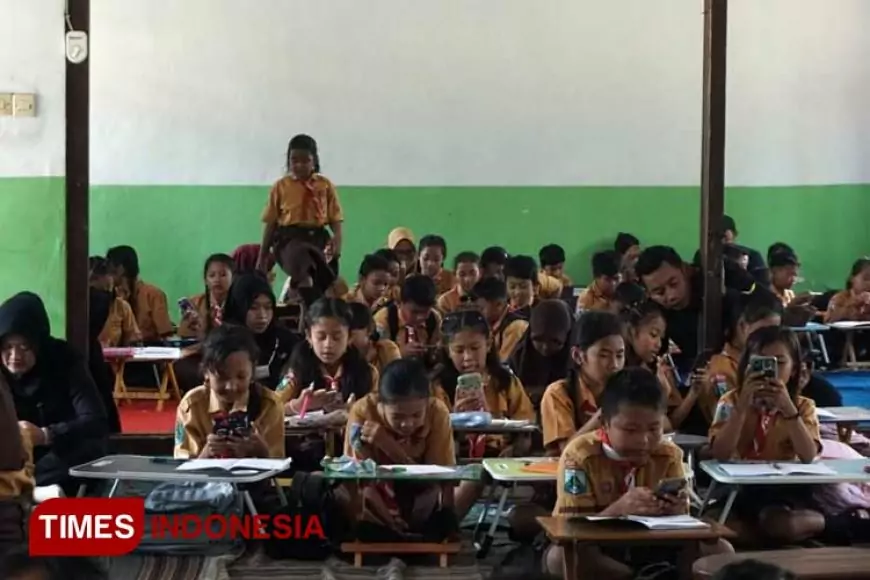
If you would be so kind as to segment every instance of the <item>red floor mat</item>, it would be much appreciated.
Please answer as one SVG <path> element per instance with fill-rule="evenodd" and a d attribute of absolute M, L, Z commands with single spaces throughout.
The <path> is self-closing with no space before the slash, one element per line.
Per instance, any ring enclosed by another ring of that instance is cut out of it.
<path fill-rule="evenodd" d="M 123 403 L 118 405 L 122 429 L 122 433 L 173 433 L 175 424 L 177 401 L 164 401 L 163 411 L 157 412 L 155 401 L 136 401 L 131 404 Z"/>

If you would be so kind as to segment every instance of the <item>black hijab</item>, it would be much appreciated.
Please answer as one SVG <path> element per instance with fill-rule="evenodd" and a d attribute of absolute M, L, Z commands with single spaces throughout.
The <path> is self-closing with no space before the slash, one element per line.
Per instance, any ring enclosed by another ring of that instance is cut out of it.
<path fill-rule="evenodd" d="M 274 315 L 276 300 L 274 292 L 266 279 L 256 274 L 244 274 L 234 278 L 224 307 L 223 320 L 228 323 L 246 326 L 247 314 L 257 297 L 264 296 L 269 297 L 273 310 L 273 317 L 269 325 L 263 333 L 253 335 L 260 351 L 259 366 L 269 365 L 269 377 L 258 379 L 260 383 L 274 389 L 280 381 L 282 371 L 294 347 L 301 338 L 278 323 Z"/>

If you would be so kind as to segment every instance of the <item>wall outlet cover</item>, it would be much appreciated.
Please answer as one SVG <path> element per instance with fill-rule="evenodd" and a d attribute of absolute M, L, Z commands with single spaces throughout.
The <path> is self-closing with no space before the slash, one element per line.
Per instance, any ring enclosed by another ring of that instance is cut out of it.
<path fill-rule="evenodd" d="M 5 116 L 12 116 L 13 112 L 13 97 L 12 93 L 0 93 L 0 117 Z"/>
<path fill-rule="evenodd" d="M 35 94 L 29 93 L 17 93 L 13 95 L 13 115 L 16 117 L 36 117 L 36 98 Z"/>

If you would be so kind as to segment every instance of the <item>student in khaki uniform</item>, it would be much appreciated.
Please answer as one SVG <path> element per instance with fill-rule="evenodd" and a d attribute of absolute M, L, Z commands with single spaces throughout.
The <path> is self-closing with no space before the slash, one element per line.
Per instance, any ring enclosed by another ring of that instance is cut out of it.
<path fill-rule="evenodd" d="M 475 285 L 480 279 L 481 275 L 478 255 L 472 252 L 460 252 L 454 259 L 454 268 L 456 283 L 453 288 L 439 296 L 436 305 L 439 312 L 444 316 L 462 307 L 469 307 L 474 301 L 472 292 Z"/>
<path fill-rule="evenodd" d="M 394 360 L 401 358 L 401 354 L 398 347 L 393 341 L 380 337 L 375 326 L 371 311 L 362 304 L 351 302 L 349 306 L 351 318 L 349 344 L 357 350 L 368 363 L 381 373 L 386 366 Z"/>
<path fill-rule="evenodd" d="M 605 384 L 610 376 L 623 368 L 625 360 L 625 346 L 621 322 L 616 315 L 606 312 L 593 312 L 585 313 L 578 321 L 573 331 L 571 356 L 573 364 L 565 380 L 557 381 L 546 388 L 541 405 L 541 415 L 544 445 L 548 455 L 554 456 L 560 454 L 571 437 L 600 428 L 600 401 Z"/>
<path fill-rule="evenodd" d="M 194 309 L 182 311 L 182 319 L 178 331 L 179 336 L 186 338 L 197 338 L 201 340 L 214 328 L 222 323 L 225 303 L 228 296 L 234 272 L 235 262 L 231 257 L 225 254 L 213 254 L 207 258 L 203 270 L 203 275 L 205 286 L 205 292 L 196 295 L 189 299 Z"/>
<path fill-rule="evenodd" d="M 268 256 L 277 245 L 293 241 L 310 243 L 323 252 L 331 238 L 326 226 L 331 230 L 335 257 L 340 256 L 342 248 L 342 232 L 343 214 L 335 187 L 331 181 L 321 174 L 316 142 L 308 135 L 297 135 L 289 141 L 287 155 L 287 175 L 275 183 L 270 192 L 268 200 L 262 214 L 264 229 L 257 269 L 264 271 Z"/>
<path fill-rule="evenodd" d="M 360 265 L 358 273 L 359 275 L 357 283 L 345 298 L 348 303 L 354 302 L 363 304 L 373 311 L 386 305 L 389 299 L 388 294 L 391 285 L 390 264 L 384 257 L 374 254 L 369 254 L 364 257 Z"/>
<path fill-rule="evenodd" d="M 440 295 L 452 289 L 456 283 L 454 274 L 443 267 L 447 252 L 446 242 L 443 237 L 436 235 L 426 235 L 421 238 L 418 247 L 418 257 L 417 272 L 432 279 L 436 287 L 436 294 Z"/>
<path fill-rule="evenodd" d="M 611 304 L 614 299 L 615 290 L 621 282 L 620 259 L 619 255 L 613 251 L 605 251 L 594 254 L 592 261 L 592 270 L 594 279 L 590 286 L 583 290 L 578 297 L 577 304 L 578 311 L 611 310 Z"/>
<path fill-rule="evenodd" d="M 305 313 L 306 340 L 297 345 L 290 359 L 286 375 L 278 387 L 278 395 L 285 404 L 285 415 L 298 415 L 304 406 L 310 411 L 322 409 L 328 412 L 346 407 L 376 389 L 379 373 L 350 342 L 352 315 L 348 304 L 340 299 L 322 298 L 314 303 Z"/>
<path fill-rule="evenodd" d="M 346 430 L 345 455 L 359 459 L 372 459 L 379 464 L 431 464 L 451 466 L 456 464 L 452 429 L 448 410 L 443 403 L 431 395 L 426 369 L 421 362 L 413 359 L 400 359 L 391 363 L 385 368 L 376 393 L 368 394 L 351 407 Z M 355 519 L 359 518 L 359 507 L 364 504 L 365 510 L 357 526 L 359 539 L 376 539 L 382 541 L 406 541 L 405 533 L 415 533 L 430 541 L 441 541 L 458 531 L 458 519 L 454 505 L 454 490 L 452 482 L 442 485 L 420 482 L 379 482 L 362 488 L 365 500 L 362 504 L 355 486 L 346 486 L 343 490 L 351 496 Z"/>
<path fill-rule="evenodd" d="M 99 328 L 98 341 L 102 347 L 116 347 L 138 344 L 141 340 L 141 335 L 130 305 L 123 299 L 114 294 L 112 278 L 109 273 L 108 264 L 104 258 L 92 255 L 89 259 L 89 278 L 91 301 L 89 316 L 94 329 Z"/>
<path fill-rule="evenodd" d="M 557 299 L 561 297 L 563 288 L 569 288 L 573 286 L 573 282 L 564 274 L 565 252 L 561 246 L 553 244 L 542 247 L 539 253 L 539 259 L 541 270 L 538 277 L 539 293 L 539 298 L 544 299 Z"/>
<path fill-rule="evenodd" d="M 397 227 L 390 232 L 387 241 L 387 248 L 393 251 L 399 260 L 400 266 L 399 278 L 396 285 L 401 285 L 406 276 L 407 276 L 417 271 L 417 253 L 414 234 L 410 229 L 403 227 Z"/>
<path fill-rule="evenodd" d="M 509 257 L 509 255 L 503 247 L 497 246 L 492 246 L 485 249 L 481 254 L 480 266 L 481 268 L 481 278 L 483 279 L 492 277 L 504 280 L 504 268 Z"/>
<path fill-rule="evenodd" d="M 25 526 L 27 521 L 27 507 L 34 485 L 33 460 L 33 446 L 27 430 L 20 427 L 17 418 L 16 410 L 9 386 L 3 375 L 0 373 L 0 440 L 4 441 L 0 448 L 0 556 L 15 548 L 26 546 Z"/>
<path fill-rule="evenodd" d="M 799 395 L 801 376 L 801 355 L 799 342 L 794 332 L 787 328 L 768 326 L 753 332 L 748 338 L 739 365 L 739 387 L 728 392 L 720 399 L 709 435 L 714 458 L 720 461 L 745 460 L 813 462 L 821 450 L 820 428 L 813 401 Z M 852 524 L 861 525 L 853 513 L 847 513 L 840 517 L 823 515 L 814 499 L 812 486 L 782 486 L 767 485 L 752 489 L 752 493 L 737 497 L 733 513 L 742 521 L 753 526 L 774 540 L 792 544 L 823 535 L 826 541 L 841 543 Z M 750 368 L 753 357 L 770 357 L 776 360 L 776 371 L 769 373 L 754 371 Z"/>
<path fill-rule="evenodd" d="M 511 311 L 508 304 L 508 295 L 506 283 L 498 278 L 490 277 L 485 277 L 476 284 L 473 290 L 477 305 L 484 316 L 492 331 L 493 343 L 501 361 L 507 361 L 514 351 L 528 328 L 528 320 L 517 313 Z"/>
<path fill-rule="evenodd" d="M 284 416 L 281 402 L 272 391 L 254 382 L 254 371 L 259 355 L 253 336 L 243 327 L 227 324 L 215 329 L 207 336 L 202 349 L 202 363 L 205 377 L 203 385 L 188 392 L 179 403 L 175 431 L 175 458 L 239 457 L 284 458 Z M 215 433 L 223 425 L 238 425 L 236 429 L 230 428 L 229 435 L 225 432 Z"/>
<path fill-rule="evenodd" d="M 530 316 L 531 308 L 537 301 L 540 288 L 537 265 L 532 257 L 519 255 L 510 257 L 505 264 L 504 271 L 510 310 L 522 316 L 527 320 Z"/>
<path fill-rule="evenodd" d="M 569 443 L 560 457 L 557 484 L 557 498 L 553 516 L 570 517 L 593 515 L 616 517 L 632 515 L 653 516 L 687 514 L 689 509 L 688 496 L 684 491 L 676 495 L 658 495 L 654 492 L 661 481 L 685 477 L 682 451 L 673 443 L 663 438 L 666 402 L 656 377 L 646 369 L 630 368 L 618 372 L 609 378 L 601 399 L 601 428 L 578 436 Z M 604 549 L 590 546 L 581 548 L 577 559 L 581 578 L 632 578 L 644 565 L 670 560 L 675 564 L 678 555 L 662 549 L 631 548 L 626 556 L 625 548 Z M 545 557 L 546 567 L 551 574 L 561 574 L 564 564 L 564 554 L 561 547 L 550 547 Z M 690 567 L 698 548 L 694 546 L 686 546 L 680 560 Z M 701 551 L 707 554 L 732 550 L 724 543 L 702 546 Z"/>
<path fill-rule="evenodd" d="M 865 321 L 870 320 L 870 258 L 862 258 L 854 262 L 846 285 L 846 289 L 834 295 L 829 302 L 825 317 L 825 322 L 829 323 L 841 321 Z"/>
<path fill-rule="evenodd" d="M 398 303 L 391 303 L 374 314 L 375 325 L 381 337 L 389 339 L 398 345 L 403 358 L 419 358 L 429 365 L 434 364 L 434 352 L 441 340 L 441 317 L 435 309 L 436 297 L 436 288 L 431 278 L 420 275 L 411 275 L 403 283 L 400 299 Z"/>
<path fill-rule="evenodd" d="M 782 306 L 778 299 L 770 292 L 746 297 L 741 312 L 735 312 L 731 318 L 734 322 L 732 328 L 728 330 L 728 339 L 722 352 L 711 357 L 706 369 L 702 390 L 700 394 L 700 408 L 706 420 L 712 423 L 718 401 L 726 392 L 737 389 L 739 385 L 738 372 L 738 364 L 748 338 L 757 329 L 770 326 L 781 326 Z"/>
<path fill-rule="evenodd" d="M 396 301 L 400 300 L 402 275 L 402 266 L 398 256 L 394 251 L 388 248 L 383 248 L 374 252 L 374 254 L 386 260 L 388 264 L 388 272 L 389 276 L 388 287 L 385 293 L 386 300 L 384 305 L 390 301 Z"/>
<path fill-rule="evenodd" d="M 656 375 L 666 401 L 667 411 L 665 429 L 669 431 L 679 428 L 698 400 L 698 388 L 692 388 L 687 392 L 685 398 L 681 396 L 677 379 L 673 369 L 670 365 L 666 356 L 661 356 L 663 339 L 666 333 L 666 323 L 660 308 L 655 302 L 644 300 L 624 308 L 621 317 L 625 325 L 626 355 L 625 367 L 640 367 L 648 370 Z"/>
<path fill-rule="evenodd" d="M 112 277 L 116 294 L 127 301 L 133 311 L 142 339 L 146 343 L 154 343 L 173 334 L 174 326 L 169 316 L 166 294 L 157 287 L 142 281 L 139 276 L 139 260 L 136 252 L 131 246 L 116 246 L 108 251 L 106 257 Z"/>
<path fill-rule="evenodd" d="M 632 234 L 622 232 L 617 235 L 614 244 L 614 250 L 620 255 L 620 271 L 627 282 L 639 282 L 638 278 L 634 270 L 634 267 L 641 253 L 640 240 Z"/>

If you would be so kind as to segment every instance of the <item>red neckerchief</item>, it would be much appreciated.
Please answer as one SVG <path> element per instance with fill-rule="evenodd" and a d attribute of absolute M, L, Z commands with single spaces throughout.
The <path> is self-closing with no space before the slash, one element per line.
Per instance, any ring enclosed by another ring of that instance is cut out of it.
<path fill-rule="evenodd" d="M 607 454 L 605 449 L 605 453 L 609 460 L 615 464 L 623 474 L 617 483 L 620 495 L 627 493 L 631 488 L 635 487 L 638 466 L 630 462 L 614 458 Z M 599 428 L 598 435 L 602 445 L 608 447 L 615 454 L 608 435 L 604 428 Z"/>
<path fill-rule="evenodd" d="M 223 316 L 223 305 L 217 304 L 212 304 L 211 309 L 211 315 L 214 326 L 219 326 L 222 324 Z"/>
<path fill-rule="evenodd" d="M 327 385 L 328 391 L 335 391 L 340 390 L 340 377 L 334 377 L 324 374 L 323 377 Z"/>
<path fill-rule="evenodd" d="M 759 459 L 763 453 L 769 433 L 776 421 L 777 413 L 766 413 L 758 410 L 758 420 L 755 427 L 750 458 L 753 459 Z"/>

